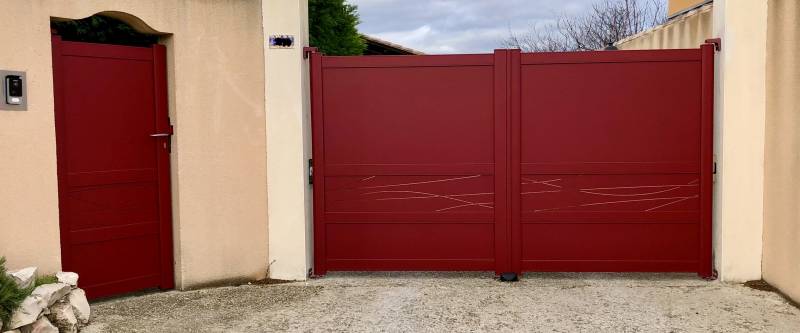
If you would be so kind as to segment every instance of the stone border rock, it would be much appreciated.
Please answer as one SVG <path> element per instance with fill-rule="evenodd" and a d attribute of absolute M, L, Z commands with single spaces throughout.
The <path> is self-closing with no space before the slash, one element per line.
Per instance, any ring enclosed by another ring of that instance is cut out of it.
<path fill-rule="evenodd" d="M 7 323 L 0 323 L 0 330 L 5 329 L 4 333 L 38 332 L 45 333 L 76 333 L 89 323 L 91 313 L 89 304 L 84 291 L 78 287 L 78 274 L 71 272 L 56 272 L 57 283 L 44 284 L 36 287 L 29 296 L 25 298 L 20 306 L 12 312 L 11 320 Z M 8 273 L 21 288 L 28 288 L 35 283 L 38 271 L 36 267 L 30 267 Z"/>

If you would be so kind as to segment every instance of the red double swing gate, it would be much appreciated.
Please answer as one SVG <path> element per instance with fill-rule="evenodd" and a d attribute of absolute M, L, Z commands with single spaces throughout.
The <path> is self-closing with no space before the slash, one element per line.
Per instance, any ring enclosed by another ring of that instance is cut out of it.
<path fill-rule="evenodd" d="M 531 271 L 594 271 L 695 272 L 704 277 L 711 276 L 711 237 L 713 70 L 714 48 L 709 44 L 697 49 L 645 51 L 610 51 L 567 53 L 521 53 L 517 50 L 496 50 L 494 54 L 468 55 L 334 57 L 311 53 L 314 189 L 314 273 L 347 270 L 479 270 L 520 273 Z"/>

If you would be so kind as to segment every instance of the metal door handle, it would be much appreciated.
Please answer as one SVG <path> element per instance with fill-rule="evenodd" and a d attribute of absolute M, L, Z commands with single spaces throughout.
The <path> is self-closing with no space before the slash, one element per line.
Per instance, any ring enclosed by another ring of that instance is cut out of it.
<path fill-rule="evenodd" d="M 173 134 L 169 133 L 154 133 L 156 134 L 151 134 L 150 137 L 167 137 Z"/>

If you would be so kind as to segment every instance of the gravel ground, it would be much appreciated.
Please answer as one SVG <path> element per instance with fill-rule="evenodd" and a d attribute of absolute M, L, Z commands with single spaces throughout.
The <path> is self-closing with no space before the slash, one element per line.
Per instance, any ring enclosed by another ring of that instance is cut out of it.
<path fill-rule="evenodd" d="M 92 303 L 93 323 L 82 332 L 194 332 L 353 331 L 421 332 L 528 331 L 539 332 L 800 332 L 800 311 L 775 293 L 752 289 L 742 285 L 703 281 L 692 275 L 672 274 L 527 274 L 521 282 L 505 283 L 494 280 L 489 273 L 336 273 L 312 281 L 269 285 L 249 285 L 182 292 L 178 291 L 162 292 Z"/>

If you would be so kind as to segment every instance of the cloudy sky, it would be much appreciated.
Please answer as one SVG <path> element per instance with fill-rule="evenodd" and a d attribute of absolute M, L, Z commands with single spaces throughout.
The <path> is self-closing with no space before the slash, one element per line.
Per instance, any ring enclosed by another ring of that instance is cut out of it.
<path fill-rule="evenodd" d="M 486 53 L 502 46 L 502 41 L 509 36 L 509 31 L 524 32 L 535 24 L 545 24 L 561 13 L 580 13 L 587 9 L 595 0 L 346 0 L 358 6 L 362 23 L 358 27 L 361 32 L 428 53 Z"/>

